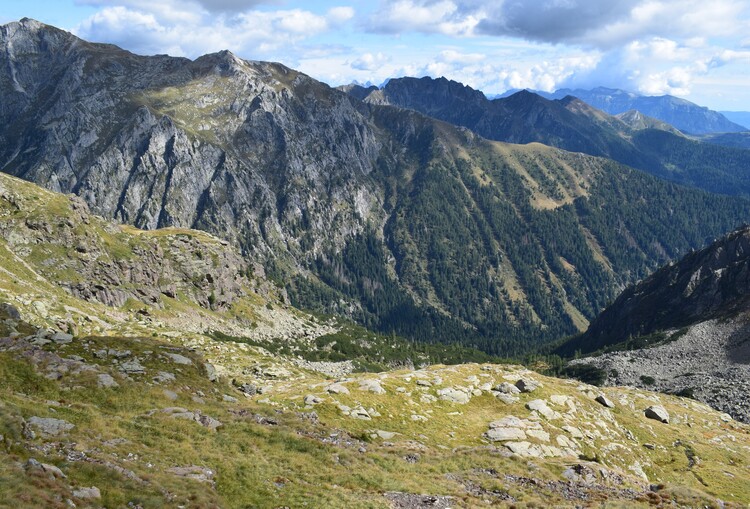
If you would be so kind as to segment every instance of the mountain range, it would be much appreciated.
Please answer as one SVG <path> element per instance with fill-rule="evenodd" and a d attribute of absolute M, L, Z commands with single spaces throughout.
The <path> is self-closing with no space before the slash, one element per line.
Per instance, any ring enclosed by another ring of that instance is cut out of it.
<path fill-rule="evenodd" d="M 571 151 L 609 158 L 659 177 L 718 193 L 748 195 L 748 172 L 750 151 L 701 142 L 685 137 L 666 124 L 651 119 L 635 121 L 635 113 L 614 117 L 572 96 L 550 100 L 528 91 L 521 91 L 505 98 L 489 100 L 481 92 L 453 81 L 424 77 L 391 79 L 381 90 L 370 89 L 364 100 L 369 103 L 386 104 L 412 109 L 439 119 L 468 128 L 489 139 L 511 143 L 537 142 Z M 362 91 L 355 87 L 347 90 L 355 90 L 362 96 Z M 735 140 L 739 147 L 743 147 L 742 140 Z"/>
<path fill-rule="evenodd" d="M 721 113 L 697 105 L 689 101 L 669 95 L 657 96 L 644 96 L 622 90 L 602 87 L 598 87 L 590 90 L 578 89 L 560 89 L 551 93 L 539 92 L 539 94 L 551 99 L 561 99 L 567 96 L 575 96 L 594 107 L 613 115 L 620 114 L 630 110 L 636 110 L 644 114 L 661 120 L 684 132 L 697 135 L 721 132 L 739 132 L 749 130 L 745 126 L 732 122 Z"/>
<path fill-rule="evenodd" d="M 373 329 L 426 341 L 458 341 L 494 353 L 523 352 L 530 344 L 580 331 L 620 289 L 670 259 L 746 221 L 750 208 L 743 198 L 715 195 L 669 183 L 608 160 L 539 145 L 511 145 L 488 141 L 468 131 L 408 110 L 359 100 L 278 64 L 244 61 L 225 51 L 195 59 L 137 56 L 112 46 L 93 44 L 32 20 L 23 20 L 0 29 L 0 88 L 7 99 L 0 109 L 1 170 L 57 191 L 77 194 L 98 214 L 147 229 L 169 226 L 201 229 L 222 237 L 238 247 L 286 289 L 295 305 L 348 316 Z M 482 126 L 509 128 L 516 142 L 545 141 L 571 149 L 627 154 L 627 158 L 650 160 L 654 151 L 641 153 L 626 139 L 628 135 L 664 149 L 663 135 L 675 146 L 671 173 L 694 175 L 710 162 L 701 158 L 711 150 L 713 173 L 700 176 L 702 186 L 743 194 L 748 182 L 740 168 L 750 152 L 683 141 L 695 149 L 686 168 L 681 166 L 681 138 L 659 130 L 637 131 L 575 99 L 555 102 L 525 92 L 506 100 L 512 124 L 496 123 L 489 116 Z M 409 81 L 391 80 L 381 92 L 386 93 Z M 458 100 L 482 95 L 465 88 Z M 422 89 L 417 96 L 445 104 Z"/>

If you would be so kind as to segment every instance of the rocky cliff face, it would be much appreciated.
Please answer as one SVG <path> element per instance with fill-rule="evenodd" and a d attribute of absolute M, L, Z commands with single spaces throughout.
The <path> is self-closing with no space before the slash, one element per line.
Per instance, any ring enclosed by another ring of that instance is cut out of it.
<path fill-rule="evenodd" d="M 370 217 L 379 197 L 367 177 L 380 153 L 380 140 L 361 108 L 344 94 L 332 94 L 326 86 L 280 65 L 244 62 L 225 51 L 193 61 L 166 57 L 139 57 L 112 47 L 88 44 L 67 33 L 27 20 L 2 27 L 2 67 L 9 70 L 2 82 L 6 123 L 1 131 L 3 171 L 43 184 L 55 191 L 75 193 L 85 198 L 94 212 L 148 229 L 166 226 L 197 227 L 220 232 L 253 252 L 299 251 L 300 236 L 291 232 L 303 222 L 313 252 L 324 242 L 341 242 Z"/>

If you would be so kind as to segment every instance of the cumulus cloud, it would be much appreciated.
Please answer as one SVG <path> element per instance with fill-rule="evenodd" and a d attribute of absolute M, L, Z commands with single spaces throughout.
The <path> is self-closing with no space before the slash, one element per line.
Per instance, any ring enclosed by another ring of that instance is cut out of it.
<path fill-rule="evenodd" d="M 472 12 L 453 0 L 397 0 L 390 2 L 385 2 L 369 19 L 368 26 L 371 31 L 385 33 L 400 33 L 413 31 L 431 33 L 441 33 L 449 35 L 466 35 L 471 34 L 479 21 L 478 17 Z"/>
<path fill-rule="evenodd" d="M 205 53 L 226 49 L 255 58 L 269 57 L 274 50 L 292 51 L 296 44 L 346 22 L 354 16 L 354 10 L 348 7 L 334 7 L 322 15 L 301 9 L 294 9 L 270 11 L 249 10 L 228 15 L 214 16 L 194 10 L 172 10 L 169 6 L 186 5 L 178 0 L 167 0 L 149 3 L 145 0 L 127 0 L 128 6 L 118 5 L 101 9 L 76 27 L 75 32 L 86 39 L 114 43 L 140 54 L 168 53 L 179 56 L 195 57 Z M 110 3 L 103 0 L 88 0 L 100 3 Z"/>
<path fill-rule="evenodd" d="M 498 2 L 485 2 L 477 0 L 383 0 L 375 14 L 370 18 L 369 29 L 377 32 L 402 33 L 411 31 L 469 36 L 482 35 L 515 37 L 537 42 L 575 44 L 606 48 L 639 38 L 655 36 L 672 37 L 725 36 L 732 33 L 746 33 L 749 7 L 744 0 L 612 0 L 606 2 L 586 0 L 506 0 Z"/>
<path fill-rule="evenodd" d="M 379 69 L 383 67 L 383 65 L 387 63 L 389 59 L 383 53 L 377 52 L 379 53 L 365 53 L 351 63 L 351 68 L 358 70 L 371 71 Z"/>
<path fill-rule="evenodd" d="M 216 13 L 234 13 L 248 11 L 262 4 L 278 4 L 280 0 L 185 0 L 181 1 L 167 0 L 156 2 L 145 0 L 76 0 L 76 3 L 84 5 L 105 6 L 122 6 L 126 7 L 158 9 L 161 7 L 166 7 L 173 12 L 187 12 L 194 11 L 197 6 L 209 12 Z"/>

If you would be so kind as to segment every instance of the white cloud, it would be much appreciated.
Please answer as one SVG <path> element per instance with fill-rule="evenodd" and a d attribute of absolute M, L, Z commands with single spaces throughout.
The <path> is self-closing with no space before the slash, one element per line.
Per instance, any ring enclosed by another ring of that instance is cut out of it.
<path fill-rule="evenodd" d="M 450 35 L 470 35 L 481 19 L 472 12 L 464 12 L 457 3 L 451 0 L 397 0 L 392 2 L 387 2 L 376 12 L 371 17 L 368 24 L 369 29 L 376 32 L 391 33 L 416 32 L 439 33 Z"/>
<path fill-rule="evenodd" d="M 371 53 L 365 53 L 351 63 L 351 67 L 356 70 L 373 71 L 381 68 L 390 60 L 383 54 L 379 52 L 375 54 Z"/>
<path fill-rule="evenodd" d="M 336 24 L 343 23 L 350 20 L 354 17 L 356 13 L 353 7 L 347 6 L 340 6 L 332 8 L 328 11 L 327 16 L 330 22 Z"/>
<path fill-rule="evenodd" d="M 157 2 L 150 0 L 76 0 L 76 4 L 99 6 L 120 6 L 161 11 L 162 17 L 166 18 L 176 14 L 196 12 L 196 8 L 214 13 L 229 13 L 246 12 L 261 4 L 278 4 L 280 0 L 161 0 Z"/>
<path fill-rule="evenodd" d="M 479 62 L 486 58 L 486 54 L 476 53 L 463 53 L 452 49 L 442 51 L 438 56 L 438 61 L 454 64 L 471 64 Z"/>
<path fill-rule="evenodd" d="M 333 8 L 323 15 L 300 9 L 269 11 L 250 10 L 227 16 L 214 16 L 198 10 L 187 10 L 182 14 L 171 11 L 166 15 L 162 14 L 166 7 L 179 1 L 152 2 L 154 6 L 143 0 L 128 0 L 133 7 L 118 6 L 105 7 L 81 23 L 75 30 L 78 35 L 89 40 L 114 43 L 137 53 L 145 54 L 166 53 L 179 56 L 196 57 L 206 53 L 227 49 L 251 58 L 276 57 L 274 51 L 284 51 L 293 52 L 296 44 L 322 33 L 345 22 L 353 16 L 353 10 L 346 7 Z"/>

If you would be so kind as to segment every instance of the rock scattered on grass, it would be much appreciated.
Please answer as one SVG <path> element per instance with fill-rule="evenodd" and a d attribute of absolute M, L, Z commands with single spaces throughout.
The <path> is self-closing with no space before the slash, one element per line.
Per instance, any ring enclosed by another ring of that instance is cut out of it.
<path fill-rule="evenodd" d="M 659 405 L 655 405 L 648 407 L 645 411 L 645 416 L 650 419 L 656 420 L 661 422 L 667 424 L 669 423 L 670 417 L 668 413 L 664 407 Z"/>

